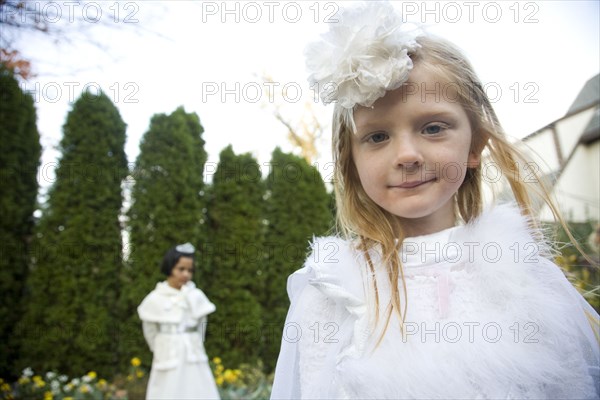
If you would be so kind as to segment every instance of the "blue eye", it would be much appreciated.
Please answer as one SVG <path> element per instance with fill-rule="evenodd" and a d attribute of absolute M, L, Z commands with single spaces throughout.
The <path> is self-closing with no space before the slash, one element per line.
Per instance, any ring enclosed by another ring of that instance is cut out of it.
<path fill-rule="evenodd" d="M 424 130 L 424 133 L 434 135 L 432 134 L 437 134 L 441 132 L 443 128 L 439 125 L 429 125 L 431 126 L 427 126 Z"/>
<path fill-rule="evenodd" d="M 388 138 L 388 135 L 382 132 L 378 132 L 373 134 L 368 137 L 368 140 L 373 142 L 374 143 L 380 143 L 384 141 Z"/>

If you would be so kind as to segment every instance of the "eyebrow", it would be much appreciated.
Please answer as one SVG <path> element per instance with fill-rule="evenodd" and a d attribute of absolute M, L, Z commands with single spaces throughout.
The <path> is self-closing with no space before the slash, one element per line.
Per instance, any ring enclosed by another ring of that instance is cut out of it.
<path fill-rule="evenodd" d="M 443 110 L 434 110 L 432 111 L 426 111 L 415 113 L 409 118 L 414 121 L 420 121 L 426 119 L 430 119 L 443 118 L 455 120 L 457 117 L 455 112 Z M 373 118 L 365 123 L 361 124 L 356 124 L 357 133 L 359 134 L 368 132 L 372 132 L 372 130 L 377 130 L 382 128 L 393 123 L 394 119 L 387 117 L 382 119 L 377 118 Z"/>
<path fill-rule="evenodd" d="M 426 111 L 415 115 L 414 119 L 423 119 L 428 118 L 426 119 L 445 118 L 456 119 L 457 117 L 456 113 L 451 111 L 441 110 L 443 111 L 438 111 L 430 112 Z"/>

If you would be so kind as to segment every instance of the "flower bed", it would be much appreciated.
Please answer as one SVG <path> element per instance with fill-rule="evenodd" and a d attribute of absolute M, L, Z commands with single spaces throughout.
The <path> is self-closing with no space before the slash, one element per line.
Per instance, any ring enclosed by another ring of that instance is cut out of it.
<path fill-rule="evenodd" d="M 38 376 L 31 368 L 24 369 L 18 381 L 11 384 L 0 378 L 0 398 L 4 400 L 129 400 L 145 399 L 148 376 L 148 371 L 142 364 L 139 358 L 135 357 L 130 360 L 129 371 L 125 374 L 120 374 L 114 377 L 111 381 L 98 377 L 96 372 L 91 371 L 80 377 L 71 378 L 52 370 Z M 272 383 L 272 376 L 266 376 L 262 371 L 262 364 L 255 365 L 243 364 L 238 369 L 226 368 L 219 357 L 215 357 L 210 363 L 222 400 L 253 399 L 269 399 Z"/>

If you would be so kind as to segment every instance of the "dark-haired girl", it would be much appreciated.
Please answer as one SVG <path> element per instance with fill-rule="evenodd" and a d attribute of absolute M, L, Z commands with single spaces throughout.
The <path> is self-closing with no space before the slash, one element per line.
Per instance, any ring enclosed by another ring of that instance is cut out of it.
<path fill-rule="evenodd" d="M 207 315 L 215 311 L 215 306 L 191 280 L 193 273 L 195 248 L 189 242 L 169 249 L 163 259 L 161 270 L 168 278 L 164 281 L 158 283 L 153 291 L 147 295 L 138 308 L 138 314 L 143 323 L 144 336 L 153 354 L 153 361 L 146 395 L 146 399 L 220 399 L 203 344 Z"/>

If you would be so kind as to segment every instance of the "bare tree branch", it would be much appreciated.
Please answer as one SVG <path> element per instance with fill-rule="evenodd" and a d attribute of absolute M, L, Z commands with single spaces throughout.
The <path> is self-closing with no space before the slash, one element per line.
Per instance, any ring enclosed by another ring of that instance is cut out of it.
<path fill-rule="evenodd" d="M 307 101 L 304 105 L 302 113 L 299 118 L 295 119 L 286 115 L 284 108 L 284 104 L 279 101 L 271 101 L 267 102 L 263 100 L 261 106 L 264 108 L 270 108 L 274 117 L 287 128 L 288 133 L 287 138 L 292 145 L 299 150 L 303 158 L 311 165 L 319 156 L 318 147 L 318 142 L 321 138 L 323 133 L 323 127 L 316 115 L 311 103 Z M 287 98 L 284 92 L 273 93 L 273 85 L 265 85 L 269 99 L 276 99 Z M 266 82 L 275 82 L 270 75 L 264 73 L 259 78 Z"/>
<path fill-rule="evenodd" d="M 27 1 L 7 0 L 0 0 L 0 48 L 9 54 L 18 49 L 17 40 L 22 34 L 26 34 L 29 40 L 52 40 L 54 44 L 61 43 L 72 45 L 84 43 L 89 44 L 103 51 L 107 57 L 114 57 L 109 50 L 110 43 L 104 41 L 98 33 L 98 28 L 121 30 L 125 29 L 138 33 L 150 33 L 165 40 L 165 36 L 142 27 L 138 20 L 139 5 L 135 2 L 101 2 L 87 1 L 59 2 L 48 0 Z M 156 3 L 149 2 L 149 7 L 156 7 Z M 36 39 L 35 34 L 40 35 Z M 32 60 L 23 60 L 29 62 Z"/>

